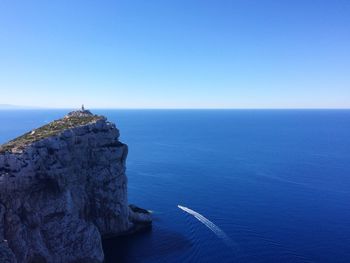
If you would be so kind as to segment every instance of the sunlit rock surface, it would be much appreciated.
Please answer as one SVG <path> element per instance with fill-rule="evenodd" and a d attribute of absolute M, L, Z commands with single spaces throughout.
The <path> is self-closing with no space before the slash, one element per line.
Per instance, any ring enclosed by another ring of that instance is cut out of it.
<path fill-rule="evenodd" d="M 105 117 L 94 115 L 87 111 L 78 111 L 69 114 L 65 117 L 28 133 L 0 147 L 0 262 L 103 262 L 104 256 L 101 243 L 102 237 L 109 237 L 133 232 L 138 229 L 151 224 L 151 216 L 147 211 L 133 206 L 128 207 L 127 192 L 127 178 L 125 174 L 125 163 L 129 147 L 119 141 L 119 132 L 113 123 L 108 122 Z"/>

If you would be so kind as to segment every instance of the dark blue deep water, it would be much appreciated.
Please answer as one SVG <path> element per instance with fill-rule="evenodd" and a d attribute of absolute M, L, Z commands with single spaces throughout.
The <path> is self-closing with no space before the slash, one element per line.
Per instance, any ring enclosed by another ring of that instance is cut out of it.
<path fill-rule="evenodd" d="M 185 110 L 99 110 L 95 112 L 105 115 L 121 129 L 121 140 L 129 145 L 129 156 L 127 161 L 129 184 L 129 202 L 154 211 L 154 225 L 152 231 L 129 237 L 122 238 L 104 243 L 106 262 L 310 262 L 350 262 L 350 111 L 342 110 Z M 0 111 L 0 144 L 10 139 L 65 114 L 61 111 Z M 211 221 L 216 226 L 200 222 L 197 218 L 179 209 L 177 205 L 185 206 L 199 213 Z M 220 229 L 227 235 L 224 240 L 221 232 L 213 231 L 203 223 L 215 230 Z"/>

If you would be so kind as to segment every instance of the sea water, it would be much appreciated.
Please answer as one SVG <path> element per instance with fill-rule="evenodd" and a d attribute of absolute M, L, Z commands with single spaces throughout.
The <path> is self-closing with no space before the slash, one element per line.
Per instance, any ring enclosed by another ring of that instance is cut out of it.
<path fill-rule="evenodd" d="M 129 155 L 127 161 L 128 189 L 129 202 L 153 211 L 153 229 L 140 234 L 104 242 L 106 262 L 298 262 L 350 262 L 350 110 L 96 110 L 95 113 L 103 114 L 121 130 L 121 140 L 129 145 Z M 63 116 L 68 111 L 60 110 L 0 110 L 0 144 L 36 127 Z"/>

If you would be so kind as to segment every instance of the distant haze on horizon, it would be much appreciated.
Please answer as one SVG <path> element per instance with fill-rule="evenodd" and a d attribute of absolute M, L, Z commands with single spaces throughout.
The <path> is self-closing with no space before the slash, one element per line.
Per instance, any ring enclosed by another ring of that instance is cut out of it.
<path fill-rule="evenodd" d="M 22 105 L 46 108 L 77 108 L 83 103 L 89 108 L 277 108 L 350 108 L 350 1 L 346 0 L 293 0 L 280 1 L 270 0 L 227 0 L 125 1 L 67 1 L 31 1 L 5 0 L 0 2 L 0 104 Z"/>
<path fill-rule="evenodd" d="M 137 107 L 93 107 L 95 106 L 89 107 L 84 108 L 92 111 L 97 110 L 350 110 L 350 107 L 337 108 L 335 107 L 331 108 L 319 107 L 320 108 L 314 107 L 302 107 L 298 108 L 294 107 L 286 108 L 282 108 L 262 107 L 258 108 L 250 107 L 243 108 L 226 107 L 228 108 L 220 107 L 199 107 L 195 108 L 185 107 L 143 107 L 145 108 Z M 0 110 L 66 110 L 68 111 L 73 110 L 77 110 L 81 109 L 81 105 L 79 108 L 79 105 L 66 107 L 39 106 L 12 105 L 0 104 Z"/>

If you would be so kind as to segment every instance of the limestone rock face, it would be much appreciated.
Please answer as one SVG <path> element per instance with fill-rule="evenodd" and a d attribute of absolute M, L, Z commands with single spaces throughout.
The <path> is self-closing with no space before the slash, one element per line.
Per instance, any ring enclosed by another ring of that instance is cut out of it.
<path fill-rule="evenodd" d="M 139 224 L 151 224 L 150 214 L 144 211 L 129 208 L 127 198 L 127 178 L 125 172 L 125 163 L 129 147 L 119 141 L 119 132 L 113 123 L 108 122 L 103 116 L 77 116 L 73 114 L 61 119 L 18 138 L 0 147 L 0 262 L 103 262 L 104 256 L 101 243 L 101 239 L 105 236 L 113 236 L 130 232 Z"/>

